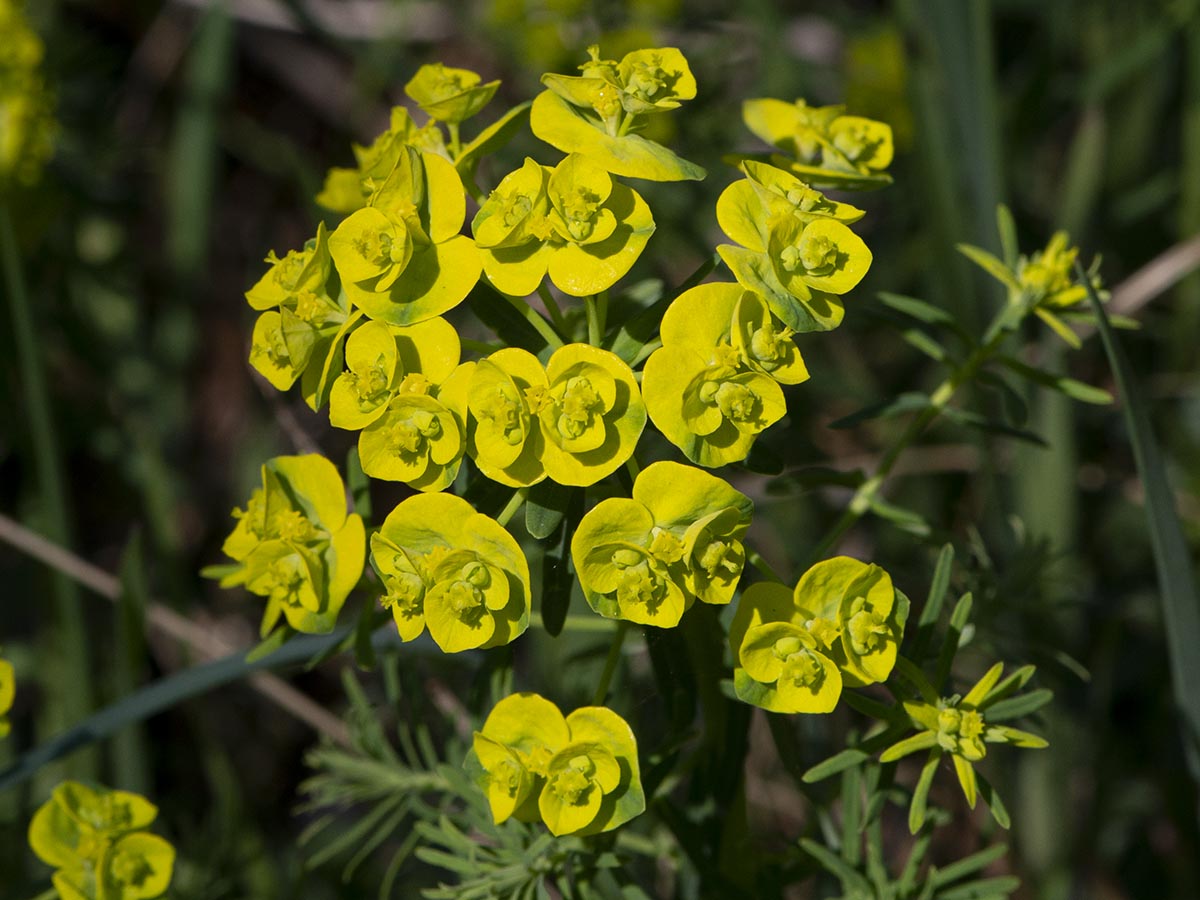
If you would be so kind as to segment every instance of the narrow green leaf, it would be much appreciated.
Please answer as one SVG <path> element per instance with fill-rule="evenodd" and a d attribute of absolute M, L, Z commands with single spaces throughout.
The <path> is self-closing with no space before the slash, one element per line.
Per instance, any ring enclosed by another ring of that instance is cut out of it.
<path fill-rule="evenodd" d="M 1040 689 L 986 706 L 986 718 L 989 723 L 1009 720 L 1029 715 L 1046 705 L 1053 699 L 1053 692 L 1048 689 Z"/>
<path fill-rule="evenodd" d="M 248 664 L 254 664 L 280 649 L 296 632 L 287 625 L 280 625 L 246 654 L 245 659 Z"/>
<path fill-rule="evenodd" d="M 1200 786 L 1200 661 L 1200 595 L 1197 591 L 1190 552 L 1182 530 L 1160 450 L 1150 422 L 1149 412 L 1136 386 L 1132 371 L 1108 323 L 1104 309 L 1082 266 L 1076 261 L 1077 278 L 1085 285 L 1125 408 L 1125 415 L 1139 475 L 1145 488 L 1145 502 L 1159 585 L 1162 592 L 1165 629 L 1176 704 L 1179 708 L 1186 756 L 1193 781 Z"/>
<path fill-rule="evenodd" d="M 957 323 L 953 316 L 944 310 L 923 300 L 889 292 L 880 292 L 876 294 L 880 301 L 888 307 L 927 324 L 951 327 L 956 327 Z"/>
<path fill-rule="evenodd" d="M 854 691 L 847 691 L 842 694 L 842 699 L 855 710 L 869 716 L 888 722 L 894 722 L 901 714 L 898 706 L 891 706 Z"/>
<path fill-rule="evenodd" d="M 909 812 L 908 825 L 911 834 L 916 834 L 922 827 L 926 819 L 928 795 L 934 775 L 942 756 L 943 751 L 939 748 L 933 748 L 921 772 L 913 794 Z"/>
<path fill-rule="evenodd" d="M 880 763 L 894 762 L 912 753 L 932 748 L 937 742 L 937 735 L 931 731 L 923 731 L 892 745 L 879 756 Z"/>
<path fill-rule="evenodd" d="M 955 555 L 953 545 L 948 543 L 940 549 L 929 591 L 919 619 L 911 657 L 919 663 L 924 657 L 935 626 L 939 618 L 951 577 Z"/>
<path fill-rule="evenodd" d="M 766 484 L 767 493 L 773 495 L 785 494 L 794 490 L 804 492 L 817 488 L 833 486 L 857 488 L 866 481 L 866 474 L 860 469 L 848 471 L 825 467 L 811 466 L 791 472 L 779 477 L 770 479 Z"/>
<path fill-rule="evenodd" d="M 1008 269 L 1015 270 L 1019 261 L 1019 245 L 1014 218 L 1008 206 L 1000 203 L 997 208 L 997 226 L 1003 254 L 1003 261 Z"/>
<path fill-rule="evenodd" d="M 907 413 L 923 410 L 929 407 L 930 399 L 928 395 L 918 392 L 906 392 L 895 397 L 869 406 L 834 421 L 828 427 L 836 429 L 847 429 L 867 421 L 890 418 Z"/>
<path fill-rule="evenodd" d="M 900 332 L 902 339 L 917 350 L 937 362 L 946 362 L 952 358 L 950 353 L 939 343 L 925 332 L 915 329 L 906 329 Z"/>
<path fill-rule="evenodd" d="M 942 410 L 943 415 L 948 419 L 963 426 L 984 432 L 1006 436 L 1041 447 L 1047 447 L 1047 442 L 1041 436 L 1031 431 L 1013 426 L 1006 423 L 990 419 L 978 413 L 954 407 L 947 407 Z"/>
<path fill-rule="evenodd" d="M 992 254 L 981 248 L 967 244 L 961 243 L 956 245 L 957 250 L 1012 291 L 1021 292 L 1021 286 L 1007 266 Z"/>
<path fill-rule="evenodd" d="M 342 629 L 326 636 L 298 636 L 270 655 L 251 661 L 240 651 L 218 660 L 189 668 L 153 682 L 89 716 L 65 731 L 17 758 L 12 765 L 0 773 L 0 792 L 22 783 L 44 766 L 96 741 L 105 739 L 127 725 L 144 720 L 177 704 L 226 684 L 244 679 L 254 671 L 291 666 L 303 661 L 327 644 L 339 642 L 350 630 Z M 406 652 L 434 652 L 436 648 L 431 642 L 409 645 Z"/>
<path fill-rule="evenodd" d="M 1003 678 L 990 690 L 984 699 L 982 706 L 988 706 L 1001 700 L 1006 699 L 1024 686 L 1032 677 L 1036 671 L 1036 667 L 1032 665 L 1027 665 L 1019 668 Z"/>
<path fill-rule="evenodd" d="M 808 838 L 801 838 L 799 842 L 802 849 L 815 859 L 822 867 L 839 879 L 844 892 L 856 892 L 868 897 L 873 894 L 872 886 L 863 875 L 825 847 Z"/>
<path fill-rule="evenodd" d="M 1003 828 L 1007 830 L 1011 827 L 1011 820 L 1008 812 L 1002 800 L 990 783 L 982 774 L 976 772 L 976 779 L 979 794 L 987 804 L 996 822 Z"/>
<path fill-rule="evenodd" d="M 952 614 L 948 632 L 945 637 L 938 659 L 933 685 L 938 690 L 944 689 L 948 679 L 955 654 L 959 648 L 962 635 L 970 615 L 973 599 L 972 594 L 968 592 L 959 599 Z"/>
<path fill-rule="evenodd" d="M 850 748 L 840 752 L 805 771 L 802 776 L 802 780 L 807 783 L 816 783 L 841 772 L 850 767 L 859 765 L 869 758 L 869 754 L 856 748 Z"/>
<path fill-rule="evenodd" d="M 1112 404 L 1113 396 L 1107 391 L 1064 376 L 1060 376 L 1027 365 L 1009 356 L 1002 355 L 997 357 L 997 361 L 1028 380 L 1035 383 L 1052 389 L 1081 402 L 1098 405 Z"/>
<path fill-rule="evenodd" d="M 876 515 L 890 522 L 897 527 L 906 532 L 922 537 L 928 536 L 931 532 L 931 528 L 927 521 L 918 513 L 883 500 L 876 495 L 871 498 L 870 509 Z"/>
<path fill-rule="evenodd" d="M 942 868 L 930 876 L 936 886 L 941 887 L 984 868 L 1004 856 L 1008 850 L 1008 846 L 1004 844 L 997 844 L 972 854 Z"/>
<path fill-rule="evenodd" d="M 979 880 L 944 890 L 937 894 L 938 900 L 991 900 L 998 897 L 1006 897 L 1018 889 L 1021 883 L 1020 879 L 1015 876 L 1000 876 L 992 878 Z"/>

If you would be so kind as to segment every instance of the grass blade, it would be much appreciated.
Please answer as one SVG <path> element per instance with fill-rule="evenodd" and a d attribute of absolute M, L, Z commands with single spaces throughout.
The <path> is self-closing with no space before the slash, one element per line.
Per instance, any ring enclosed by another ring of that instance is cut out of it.
<path fill-rule="evenodd" d="M 1129 364 L 1116 340 L 1102 305 L 1081 265 L 1076 262 L 1077 277 L 1086 287 L 1124 406 L 1126 421 L 1139 475 L 1143 483 L 1150 536 L 1163 602 L 1164 620 L 1175 699 L 1182 717 L 1183 737 L 1188 764 L 1193 780 L 1200 786 L 1200 693 L 1195 689 L 1200 683 L 1200 604 L 1190 554 L 1179 521 L 1160 450 L 1150 422 L 1148 410 L 1137 389 Z"/>

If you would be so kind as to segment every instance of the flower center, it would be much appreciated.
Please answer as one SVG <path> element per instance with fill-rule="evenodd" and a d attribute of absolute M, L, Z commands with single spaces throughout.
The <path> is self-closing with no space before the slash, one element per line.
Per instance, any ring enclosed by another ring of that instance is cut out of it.
<path fill-rule="evenodd" d="M 743 422 L 752 421 L 758 417 L 760 402 L 756 394 L 746 386 L 735 382 L 706 381 L 700 388 L 700 397 L 702 401 L 717 406 L 725 417 L 735 422 Z"/>
<path fill-rule="evenodd" d="M 556 424 L 560 434 L 572 438 L 578 438 L 592 422 L 593 415 L 603 411 L 603 404 L 599 395 L 586 377 L 577 376 L 569 378 L 558 402 L 560 414 Z"/>
<path fill-rule="evenodd" d="M 582 241 L 590 237 L 594 229 L 594 219 L 600 204 L 600 196 L 585 187 L 576 187 L 575 189 L 564 194 L 561 203 L 561 209 L 569 234 L 577 241 Z"/>
<path fill-rule="evenodd" d="M 666 587 L 641 554 L 629 549 L 620 549 L 613 553 L 612 558 L 613 565 L 621 571 L 617 589 L 617 599 L 620 604 L 635 604 L 645 606 L 651 613 L 662 601 L 666 593 Z"/>
<path fill-rule="evenodd" d="M 563 770 L 555 774 L 552 783 L 552 790 L 568 805 L 579 805 L 585 802 L 592 786 L 591 776 L 595 770 L 594 764 L 585 754 L 571 758 Z"/>
<path fill-rule="evenodd" d="M 382 357 L 378 362 L 368 367 L 365 371 L 360 373 L 354 372 L 348 373 L 350 386 L 355 393 L 357 401 L 361 411 L 366 412 L 374 408 L 380 404 L 389 392 L 390 378 L 382 363 Z"/>
<path fill-rule="evenodd" d="M 307 574 L 298 555 L 291 555 L 277 560 L 271 564 L 268 570 L 269 597 L 273 601 L 289 606 L 299 605 L 299 596 Z"/>
<path fill-rule="evenodd" d="M 663 529 L 656 529 L 649 548 L 650 554 L 665 565 L 672 565 L 682 559 L 684 554 L 684 545 L 676 536 Z"/>
<path fill-rule="evenodd" d="M 386 593 L 380 602 L 383 608 L 390 611 L 399 611 L 402 616 L 411 618 L 421 614 L 422 610 L 421 601 L 424 594 L 424 582 L 414 573 L 402 571 L 394 575 L 387 575 L 383 577 Z"/>
<path fill-rule="evenodd" d="M 862 609 L 851 616 L 847 626 L 847 631 L 850 637 L 851 647 L 857 655 L 866 655 L 877 651 L 885 644 L 888 633 L 887 621 L 877 613 L 866 609 Z"/>
<path fill-rule="evenodd" d="M 113 858 L 110 870 L 113 880 L 122 885 L 140 886 L 153 874 L 153 870 L 144 857 L 138 854 L 118 850 Z"/>
<path fill-rule="evenodd" d="M 783 364 L 786 360 L 791 345 L 792 331 L 787 326 L 777 331 L 771 322 L 766 322 L 751 334 L 749 345 L 750 354 L 763 369 L 771 371 Z"/>
<path fill-rule="evenodd" d="M 390 439 L 397 455 L 402 456 L 416 455 L 424 450 L 427 441 L 437 439 L 442 434 L 442 426 L 436 415 L 426 409 L 414 409 L 406 416 L 393 424 L 390 431 Z"/>
<path fill-rule="evenodd" d="M 863 125 L 854 125 L 849 127 L 841 128 L 833 139 L 834 146 L 852 162 L 870 158 L 881 142 L 877 139 L 872 139 L 868 130 Z"/>
<path fill-rule="evenodd" d="M 715 577 L 719 569 L 723 569 L 731 576 L 738 574 L 740 570 L 732 554 L 733 543 L 714 539 L 706 544 L 702 549 L 698 546 L 694 549 L 693 558 L 698 566 L 703 570 L 710 579 Z"/>
<path fill-rule="evenodd" d="M 624 86 L 625 93 L 647 102 L 653 102 L 657 94 L 667 89 L 671 76 L 661 66 L 661 58 L 658 54 L 654 54 L 647 60 L 639 60 L 632 65 Z"/>
<path fill-rule="evenodd" d="M 517 445 L 522 441 L 521 424 L 521 403 L 506 386 L 501 385 L 482 403 L 478 412 L 479 416 L 491 422 L 502 434 L 505 441 L 511 445 Z M 525 392 L 527 396 L 537 388 L 532 388 Z"/>
<path fill-rule="evenodd" d="M 272 518 L 270 530 L 272 534 L 282 540 L 294 543 L 308 543 L 316 538 L 315 530 L 311 522 L 300 512 L 296 510 L 289 510 L 276 513 Z"/>
<path fill-rule="evenodd" d="M 826 678 L 825 670 L 815 654 L 805 648 L 801 647 L 786 658 L 780 681 L 789 681 L 797 687 L 805 687 L 818 691 Z"/>

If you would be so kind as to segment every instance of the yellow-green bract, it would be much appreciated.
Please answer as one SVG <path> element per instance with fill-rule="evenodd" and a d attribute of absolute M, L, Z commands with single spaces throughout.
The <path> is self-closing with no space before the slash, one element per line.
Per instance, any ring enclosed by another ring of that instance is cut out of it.
<path fill-rule="evenodd" d="M 326 229 L 320 224 L 315 238 L 300 250 L 289 251 L 282 259 L 271 252 L 267 258 L 270 268 L 246 294 L 249 305 L 262 313 L 254 326 L 249 361 L 277 390 L 288 390 L 299 378 L 306 401 L 315 409 L 321 405 L 322 384 L 336 349 L 336 337 L 349 312 L 345 296 L 339 290 L 336 297 L 330 294 L 332 266 Z"/>
<path fill-rule="evenodd" d="M 380 161 L 379 170 L 368 179 L 372 190 L 365 206 L 351 213 L 329 237 L 330 254 L 350 302 L 371 318 L 397 325 L 411 325 L 446 312 L 463 300 L 477 281 L 481 270 L 480 254 L 472 241 L 459 233 L 465 218 L 465 192 L 455 166 L 440 156 L 399 144 L 393 156 Z"/>
<path fill-rule="evenodd" d="M 643 124 L 646 115 L 672 109 L 696 95 L 696 82 L 682 53 L 676 48 L 642 49 L 627 54 L 620 62 L 600 59 L 597 47 L 590 47 L 591 60 L 581 66 L 582 76 L 543 75 L 542 81 L 548 89 L 537 96 L 532 104 L 530 124 L 534 135 L 565 153 L 581 153 L 613 174 L 656 181 L 701 180 L 706 174 L 702 168 L 677 156 L 672 151 L 635 133 Z"/>
<path fill-rule="evenodd" d="M 649 416 L 660 431 L 692 461 L 709 468 L 744 460 L 758 434 L 784 416 L 787 404 L 778 383 L 793 384 L 807 379 L 808 373 L 792 339 L 792 332 L 778 323 L 760 297 L 736 284 L 716 283 L 697 286 L 678 296 L 664 316 L 659 330 L 663 346 L 649 357 L 644 367 L 641 389 Z"/>
<path fill-rule="evenodd" d="M 418 126 L 404 107 L 398 106 L 392 109 L 389 128 L 377 136 L 370 146 L 352 145 L 358 165 L 354 168 L 334 167 L 327 174 L 323 189 L 315 198 L 317 203 L 329 210 L 345 214 L 351 213 L 366 206 L 369 197 L 406 146 L 448 157 L 443 138 L 436 121 L 431 119 L 423 126 Z"/>
<path fill-rule="evenodd" d="M 744 592 L 729 631 L 730 646 L 737 661 L 734 684 L 739 699 L 778 713 L 825 713 L 835 708 L 844 686 L 857 687 L 884 681 L 894 667 L 908 612 L 908 599 L 895 591 L 890 576 L 879 567 L 845 557 L 837 557 L 815 565 L 802 576 L 794 590 L 776 583 L 756 583 Z"/>
<path fill-rule="evenodd" d="M 423 491 L 441 491 L 455 479 L 465 448 L 466 390 L 474 363 L 459 365 L 460 343 L 456 330 L 440 316 L 407 328 L 369 321 L 352 332 L 345 345 L 346 370 L 333 383 L 330 395 L 330 422 L 336 427 L 361 431 L 357 445 L 363 470 L 370 477 L 405 482 Z"/>
<path fill-rule="evenodd" d="M 1003 663 L 995 663 L 963 697 L 957 695 L 932 701 L 906 701 L 902 706 L 919 732 L 888 747 L 880 756 L 882 762 L 892 762 L 917 751 L 928 750 L 950 754 L 959 781 L 969 806 L 974 809 L 978 787 L 973 765 L 986 755 L 986 743 L 1006 743 L 1017 747 L 1040 749 L 1049 745 L 1045 739 L 1025 731 L 988 722 L 986 716 L 987 708 L 1009 696 L 1033 675 L 1033 666 L 1018 670 L 1002 682 Z"/>
<path fill-rule="evenodd" d="M 430 119 L 456 125 L 478 113 L 491 100 L 500 84 L 498 80 L 483 84 L 479 75 L 471 70 L 447 67 L 439 62 L 422 66 L 404 88 L 406 94 L 417 103 Z"/>
<path fill-rule="evenodd" d="M 522 168 L 506 176 L 481 207 L 472 224 L 476 245 L 483 250 L 483 268 L 492 284 L 503 293 L 521 297 L 536 291 L 546 274 L 561 291 L 574 296 L 588 296 L 606 290 L 627 273 L 642 252 L 655 228 L 650 209 L 636 192 L 616 181 L 604 170 L 580 154 L 571 154 L 554 168 L 542 166 L 528 158 Z"/>
<path fill-rule="evenodd" d="M 840 296 L 854 288 L 867 272 L 873 256 L 862 240 L 845 223 L 861 219 L 862 211 L 850 205 L 831 201 L 798 179 L 772 167 L 750 161 L 742 163 L 747 178 L 728 187 L 717 201 L 717 217 L 722 230 L 740 246 L 720 245 L 718 251 L 740 284 L 762 296 L 776 316 L 796 332 L 827 331 L 839 326 L 845 312 Z"/>
<path fill-rule="evenodd" d="M 29 845 L 42 861 L 55 868 L 53 884 L 62 900 L 148 900 L 162 895 L 170 884 L 176 851 L 168 841 L 146 831 L 158 814 L 155 806 L 137 794 L 67 781 L 58 785 L 49 800 L 35 813 L 29 828 Z"/>
<path fill-rule="evenodd" d="M 564 718 L 557 706 L 535 693 L 509 695 L 495 706 L 475 738 L 466 764 L 485 794 L 497 824 L 511 817 L 527 822 L 542 820 L 555 836 L 571 834 L 586 835 L 612 830 L 645 811 L 635 736 L 626 721 L 605 707 L 590 706 L 578 709 Z"/>
<path fill-rule="evenodd" d="M 39 179 L 43 166 L 52 153 L 56 127 L 52 114 L 53 100 L 45 85 L 40 69 L 44 53 L 44 43 L 29 25 L 18 3 L 8 0 L 0 0 L 0 193 L 13 181 L 30 185 Z"/>
<path fill-rule="evenodd" d="M 343 603 L 362 575 L 365 557 L 365 533 L 361 517 L 348 511 L 344 484 L 334 465 L 321 455 L 311 454 L 300 456 L 279 456 L 262 466 L 262 487 L 255 489 L 245 509 L 234 510 L 239 523 L 223 544 L 223 552 L 239 564 L 221 578 L 222 587 L 243 584 L 252 592 L 268 598 L 260 630 L 265 637 L 283 616 L 296 631 L 324 634 L 332 630 Z"/>
<path fill-rule="evenodd" d="M 7 715 L 14 704 L 16 689 L 14 668 L 8 660 L 0 659 L 0 739 L 7 737 L 11 728 Z"/>
<path fill-rule="evenodd" d="M 518 348 L 505 348 L 476 363 L 467 393 L 470 416 L 467 450 L 485 476 L 511 486 L 529 486 L 548 477 L 559 484 L 583 486 L 595 484 L 630 458 L 645 424 L 646 412 L 632 370 L 613 353 L 584 344 L 570 344 L 555 351 L 544 368 L 533 354 Z"/>
<path fill-rule="evenodd" d="M 392 614 L 402 641 L 412 641 L 426 629 L 444 653 L 508 644 L 528 628 L 530 604 L 529 566 L 515 539 L 494 520 L 475 511 L 467 501 L 449 494 L 424 494 L 405 499 L 385 519 L 378 533 L 371 537 L 371 561 L 386 590 L 381 602 Z"/>
<path fill-rule="evenodd" d="M 637 476 L 630 499 L 606 498 L 583 517 L 570 544 L 575 568 L 588 603 L 601 615 L 662 627 L 673 627 L 696 599 L 713 604 L 729 604 L 741 576 L 745 554 L 741 540 L 752 518 L 753 502 L 721 479 L 692 467 L 666 461 L 652 464 Z"/>
<path fill-rule="evenodd" d="M 885 123 L 859 116 L 844 115 L 844 106 L 811 107 L 801 98 L 790 104 L 780 100 L 765 98 L 744 101 L 743 118 L 748 128 L 765 142 L 785 151 L 787 155 L 774 154 L 771 158 L 772 163 L 818 185 L 845 188 L 873 188 L 890 184 L 892 179 L 885 171 L 892 161 L 894 149 L 891 127 Z"/>

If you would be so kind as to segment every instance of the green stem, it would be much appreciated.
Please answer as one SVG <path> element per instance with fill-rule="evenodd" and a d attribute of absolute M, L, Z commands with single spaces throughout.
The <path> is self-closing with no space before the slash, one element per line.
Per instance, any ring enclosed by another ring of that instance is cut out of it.
<path fill-rule="evenodd" d="M 452 122 L 447 123 L 450 140 L 450 145 L 449 149 L 452 159 L 457 161 L 461 155 L 462 151 L 459 127 L 458 123 Z"/>
<path fill-rule="evenodd" d="M 543 280 L 538 286 L 538 292 L 556 329 L 565 336 L 569 336 L 570 332 L 560 306 L 554 297 L 552 292 Z"/>
<path fill-rule="evenodd" d="M 746 548 L 745 555 L 745 559 L 756 569 L 770 580 L 780 583 L 786 583 L 762 556 L 758 551 L 752 549 Z"/>
<path fill-rule="evenodd" d="M 634 455 L 631 455 L 629 459 L 626 462 L 626 467 L 632 479 L 636 481 L 636 480 L 642 470 Z"/>
<path fill-rule="evenodd" d="M 42 529 L 46 537 L 63 546 L 70 546 L 68 508 L 62 469 L 46 377 L 41 358 L 41 347 L 22 269 L 16 235 L 7 205 L 0 205 L 0 260 L 11 318 L 20 379 L 24 394 L 24 409 L 41 503 Z M 81 598 L 75 585 L 62 574 L 53 573 L 51 578 L 56 624 L 60 642 L 56 650 L 66 662 L 60 667 L 61 701 L 59 724 L 78 721 L 92 709 L 89 643 L 86 634 Z M 94 751 L 87 751 L 71 771 L 77 777 L 95 777 L 97 761 Z"/>
<path fill-rule="evenodd" d="M 918 414 L 885 453 L 872 476 L 857 488 L 846 509 L 809 556 L 802 568 L 807 568 L 827 555 L 850 528 L 856 524 L 870 508 L 903 452 L 939 417 L 962 385 L 973 379 L 980 369 L 996 352 L 1008 334 L 1008 329 L 996 325 L 1008 312 L 1003 309 L 986 332 L 987 339 L 937 387 L 930 397 L 930 404 Z"/>
<path fill-rule="evenodd" d="M 496 522 L 502 526 L 506 526 L 512 518 L 525 502 L 527 494 L 527 489 L 522 488 L 515 491 L 507 504 L 501 512 L 496 516 Z"/>
<path fill-rule="evenodd" d="M 604 333 L 604 321 L 606 317 L 607 293 L 602 294 L 589 296 L 585 301 L 586 305 L 588 332 L 588 341 L 592 346 L 601 347 Z"/>
<path fill-rule="evenodd" d="M 556 349 L 561 348 L 564 344 L 563 338 L 558 334 L 547 320 L 527 303 L 524 299 L 510 295 L 504 294 L 509 303 L 534 327 L 551 348 Z"/>
<path fill-rule="evenodd" d="M 614 635 L 600 680 L 593 697 L 592 705 L 598 706 L 603 705 L 620 656 L 625 637 L 630 628 L 630 623 L 621 619 Z"/>

